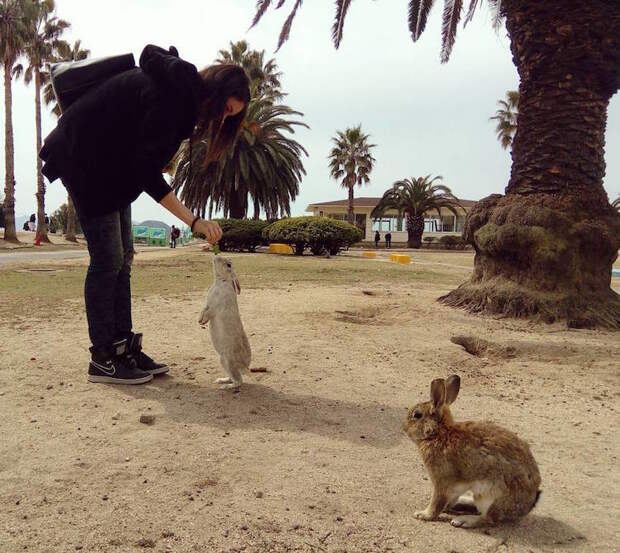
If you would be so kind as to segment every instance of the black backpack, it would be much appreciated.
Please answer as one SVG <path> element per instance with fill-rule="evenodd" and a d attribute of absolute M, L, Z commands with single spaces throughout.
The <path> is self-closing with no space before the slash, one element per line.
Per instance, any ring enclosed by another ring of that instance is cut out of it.
<path fill-rule="evenodd" d="M 128 54 L 103 58 L 89 59 L 71 62 L 61 62 L 50 65 L 50 74 L 52 86 L 59 106 L 63 113 L 79 98 L 89 90 L 116 75 L 137 67 L 132 53 Z"/>

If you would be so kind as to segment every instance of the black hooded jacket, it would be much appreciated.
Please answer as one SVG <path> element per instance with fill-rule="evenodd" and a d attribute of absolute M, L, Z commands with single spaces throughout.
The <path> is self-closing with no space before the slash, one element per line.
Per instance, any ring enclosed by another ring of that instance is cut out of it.
<path fill-rule="evenodd" d="M 162 176 L 162 171 L 177 151 L 182 141 L 191 135 L 196 123 L 198 106 L 201 99 L 202 81 L 195 66 L 179 58 L 175 48 L 169 51 L 150 45 L 143 50 L 138 67 L 115 76 L 89 91 L 68 108 L 61 117 L 56 128 L 45 140 L 40 156 L 45 162 L 43 172 L 51 182 L 60 177 L 71 194 L 79 213 L 87 215 L 99 215 L 108 213 L 129 205 L 143 192 L 147 192 L 158 203 L 172 190 Z"/>

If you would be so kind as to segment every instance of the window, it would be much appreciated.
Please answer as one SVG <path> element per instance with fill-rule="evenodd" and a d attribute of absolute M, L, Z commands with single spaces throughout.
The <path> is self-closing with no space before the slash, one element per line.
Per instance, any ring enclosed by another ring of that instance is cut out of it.
<path fill-rule="evenodd" d="M 464 227 L 466 217 L 464 216 L 458 216 L 456 222 L 456 231 L 458 232 L 462 232 Z"/>

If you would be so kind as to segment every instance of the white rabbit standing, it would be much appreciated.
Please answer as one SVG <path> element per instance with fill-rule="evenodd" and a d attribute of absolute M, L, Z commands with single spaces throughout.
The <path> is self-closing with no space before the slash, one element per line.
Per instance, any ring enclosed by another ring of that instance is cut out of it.
<path fill-rule="evenodd" d="M 229 377 L 216 379 L 216 383 L 221 384 L 223 389 L 238 389 L 242 383 L 241 371 L 247 371 L 251 361 L 251 350 L 249 342 L 244 330 L 240 315 L 236 296 L 240 293 L 240 285 L 230 260 L 221 256 L 215 256 L 213 263 L 215 280 L 207 295 L 207 302 L 200 314 L 199 323 L 204 324 L 209 323 L 210 335 L 215 349 L 220 356 L 221 363 Z"/>

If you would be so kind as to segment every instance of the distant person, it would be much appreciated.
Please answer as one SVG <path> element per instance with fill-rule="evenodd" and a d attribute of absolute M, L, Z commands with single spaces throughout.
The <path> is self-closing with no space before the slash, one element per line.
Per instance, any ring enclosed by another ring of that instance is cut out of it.
<path fill-rule="evenodd" d="M 45 219 L 44 219 L 46 227 L 47 226 L 49 226 L 50 222 L 49 216 L 46 213 L 45 215 Z"/>
<path fill-rule="evenodd" d="M 180 236 L 180 230 L 173 223 L 171 230 L 171 238 L 170 247 L 172 248 L 176 248 L 176 243 L 178 239 Z"/>
<path fill-rule="evenodd" d="M 24 231 L 28 231 L 30 230 L 29 225 L 29 221 L 25 221 L 22 228 L 23 228 Z"/>
<path fill-rule="evenodd" d="M 28 223 L 28 230 L 32 232 L 34 232 L 36 229 L 36 214 L 32 213 L 30 217 Z"/>
<path fill-rule="evenodd" d="M 380 233 L 377 230 L 374 237 L 375 247 L 376 248 L 380 247 L 379 246 L 379 243 L 381 239 Z"/>
<path fill-rule="evenodd" d="M 389 232 L 385 234 L 386 248 L 390 248 L 391 250 L 391 242 L 392 236 L 390 232 Z"/>
<path fill-rule="evenodd" d="M 85 305 L 90 339 L 92 343 L 88 377 L 89 382 L 140 384 L 152 380 L 153 375 L 168 372 L 168 366 L 156 362 L 142 351 L 142 335 L 133 332 L 130 283 L 131 268 L 134 252 L 132 231 L 131 204 L 143 191 L 213 245 L 223 236 L 219 225 L 196 216 L 180 202 L 161 174 L 186 138 L 195 144 L 206 142 L 208 146 L 203 158 L 192 162 L 205 167 L 218 160 L 236 138 L 242 126 L 250 99 L 249 80 L 243 68 L 230 64 L 214 65 L 199 72 L 194 65 L 181 59 L 173 46 L 167 50 L 148 44 L 140 55 L 139 66 L 116 75 L 100 83 L 76 100 L 58 121 L 58 127 L 47 137 L 39 156 L 46 162 L 43 173 L 52 181 L 60 177 L 73 200 L 88 246 L 90 261 L 85 284 Z"/>

